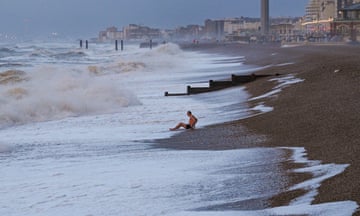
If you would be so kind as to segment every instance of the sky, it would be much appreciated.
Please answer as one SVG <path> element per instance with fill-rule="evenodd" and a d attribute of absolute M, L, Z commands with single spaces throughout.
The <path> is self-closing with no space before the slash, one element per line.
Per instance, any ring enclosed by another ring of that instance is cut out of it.
<path fill-rule="evenodd" d="M 129 24 L 139 24 L 157 28 L 169 29 L 173 29 L 179 26 L 185 26 L 189 24 L 203 24 L 206 18 L 214 19 L 245 16 L 246 17 L 260 17 L 260 0 L 0 0 L 0 34 L 31 35 L 45 35 L 55 32 L 61 35 L 76 36 L 97 36 L 98 32 L 111 26 L 121 28 Z M 303 16 L 305 12 L 305 7 L 309 0 L 270 0 L 270 17 L 289 16 Z"/>

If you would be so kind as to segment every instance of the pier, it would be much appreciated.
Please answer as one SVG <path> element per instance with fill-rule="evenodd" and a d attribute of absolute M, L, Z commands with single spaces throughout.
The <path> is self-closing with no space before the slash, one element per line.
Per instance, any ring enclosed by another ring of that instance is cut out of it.
<path fill-rule="evenodd" d="M 238 75 L 232 74 L 230 80 L 218 80 L 220 81 L 209 80 L 209 83 L 208 87 L 197 87 L 187 86 L 187 91 L 184 93 L 170 93 L 166 91 L 164 94 L 166 96 L 183 96 L 195 94 L 205 93 L 223 89 L 237 86 L 245 84 L 254 81 L 259 78 L 267 77 L 272 76 L 277 76 L 280 74 L 270 75 L 259 75 L 255 74 L 245 75 Z"/>

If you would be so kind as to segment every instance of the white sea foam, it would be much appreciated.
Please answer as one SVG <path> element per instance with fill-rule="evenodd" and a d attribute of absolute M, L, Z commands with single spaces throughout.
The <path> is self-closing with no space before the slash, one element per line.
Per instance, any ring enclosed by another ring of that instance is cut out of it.
<path fill-rule="evenodd" d="M 282 63 L 274 65 L 276 66 L 280 66 L 278 67 L 285 66 L 292 65 L 296 63 L 290 62 L 286 62 L 288 63 Z"/>
<path fill-rule="evenodd" d="M 315 205 L 300 205 L 288 207 L 279 207 L 270 209 L 254 211 L 237 211 L 215 212 L 208 212 L 210 211 L 202 212 L 183 212 L 172 214 L 170 216 L 266 216 L 273 215 L 271 216 L 296 215 L 323 216 L 350 216 L 354 214 L 357 207 L 356 202 L 346 201 L 341 202 L 327 203 Z"/>
<path fill-rule="evenodd" d="M 0 111 L 0 125 L 8 125 L 31 122 L 52 120 L 71 116 L 86 115 L 115 112 L 120 108 L 126 106 L 136 105 L 140 103 L 134 95 L 130 91 L 126 90 L 126 83 L 121 83 L 121 81 L 111 78 L 92 76 L 85 72 L 73 71 L 67 68 L 62 69 L 53 67 L 40 67 L 27 74 L 28 80 L 11 85 L 4 85 L 0 86 L 0 95 L 2 95 Z"/>
<path fill-rule="evenodd" d="M 307 167 L 293 170 L 294 172 L 307 173 L 313 173 L 314 177 L 304 182 L 295 185 L 288 190 L 304 189 L 308 192 L 304 195 L 295 199 L 287 206 L 278 207 L 252 211 L 228 211 L 224 212 L 204 211 L 185 211 L 172 214 L 174 216 L 209 216 L 213 215 L 226 216 L 247 216 L 290 215 L 299 215 L 322 216 L 351 216 L 356 211 L 359 206 L 355 201 L 346 201 L 332 202 L 312 205 L 312 201 L 317 194 L 317 190 L 323 181 L 341 173 L 349 166 L 345 164 L 323 164 L 319 161 L 315 161 L 309 160 L 306 156 L 306 152 L 304 148 L 283 148 L 286 149 L 291 149 L 293 152 L 292 160 L 297 163 L 304 163 Z"/>
<path fill-rule="evenodd" d="M 0 144 L 0 153 L 4 153 L 9 152 L 12 150 L 12 147 L 8 145 L 1 143 Z"/>
<path fill-rule="evenodd" d="M 0 197 L 0 215 L 6 215 L 70 215 L 170 215 L 176 212 L 245 199 L 276 194 L 279 189 L 271 184 L 272 178 L 261 178 L 266 175 L 275 178 L 281 173 L 276 172 L 282 154 L 279 150 L 266 148 L 256 149 L 246 149 L 231 151 L 165 151 L 157 149 L 142 151 L 127 151 L 123 148 L 119 149 L 116 145 L 102 143 L 97 149 L 88 145 L 82 145 L 77 151 L 78 156 L 71 151 L 72 146 L 64 144 L 60 146 L 40 146 L 35 150 L 43 153 L 33 158 L 34 152 L 30 151 L 24 156 L 23 160 L 14 161 L 10 166 L 2 166 L 0 169 L 4 175 L 0 176 L 1 192 L 12 191 Z M 89 153 L 98 153 L 89 158 Z M 242 173 L 241 169 L 249 169 Z M 253 166 L 259 170 L 252 170 Z M 260 186 L 264 191 L 258 190 Z"/>
<path fill-rule="evenodd" d="M 275 81 L 279 83 L 280 84 L 275 87 L 276 88 L 281 88 L 294 84 L 299 83 L 304 81 L 303 79 L 297 78 L 293 75 L 291 74 L 283 77 L 282 77 L 270 79 L 269 81 Z"/>
<path fill-rule="evenodd" d="M 345 164 L 323 164 L 319 161 L 310 161 L 306 158 L 305 149 L 303 148 L 293 148 L 294 152 L 294 157 L 293 157 L 296 162 L 306 163 L 308 166 L 304 168 L 295 169 L 294 172 L 306 173 L 308 172 L 313 173 L 314 177 L 311 179 L 293 186 L 289 190 L 304 189 L 309 191 L 307 194 L 294 200 L 291 205 L 307 204 L 311 203 L 317 194 L 317 190 L 320 186 L 323 181 L 339 174 L 343 172 L 349 165 Z"/>
<path fill-rule="evenodd" d="M 249 101 L 257 100 L 266 98 L 270 97 L 275 96 L 281 92 L 283 88 L 287 87 L 293 84 L 299 83 L 304 81 L 303 79 L 297 78 L 293 75 L 288 75 L 283 77 L 270 79 L 269 81 L 274 81 L 278 83 L 271 91 L 259 96 L 250 98 Z"/>
<path fill-rule="evenodd" d="M 290 48 L 295 47 L 302 46 L 305 44 L 299 43 L 295 43 L 293 44 L 284 44 L 280 46 L 283 48 Z"/>
<path fill-rule="evenodd" d="M 178 60 L 182 53 L 178 46 L 171 44 L 162 45 L 152 50 L 142 50 L 136 49 L 132 46 L 128 46 L 126 52 L 115 52 L 102 45 L 97 49 L 85 50 L 76 49 L 68 45 L 58 44 L 59 48 L 52 44 L 43 44 L 44 47 L 29 45 L 18 45 L 16 49 L 20 48 L 23 55 L 8 56 L 8 61 L 27 62 L 30 56 L 33 65 L 24 69 L 27 75 L 14 77 L 6 74 L 1 78 L 0 91 L 1 101 L 0 114 L 0 126 L 8 126 L 19 124 L 60 119 L 67 117 L 100 114 L 118 112 L 124 107 L 141 104 L 137 96 L 138 90 L 146 86 L 149 90 L 151 80 L 159 79 L 157 74 L 148 72 L 157 72 L 171 68 L 176 68 Z M 136 74 L 126 75 L 130 72 L 140 72 Z M 143 85 L 142 82 L 148 82 L 148 85 Z"/>
<path fill-rule="evenodd" d="M 256 106 L 251 109 L 255 111 L 260 111 L 262 113 L 270 112 L 273 111 L 273 108 L 265 105 L 264 104 L 260 104 Z"/>

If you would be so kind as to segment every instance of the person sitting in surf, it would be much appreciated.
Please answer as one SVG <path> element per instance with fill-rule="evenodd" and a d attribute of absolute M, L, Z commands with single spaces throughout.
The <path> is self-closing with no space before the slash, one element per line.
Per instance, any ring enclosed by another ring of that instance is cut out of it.
<path fill-rule="evenodd" d="M 187 115 L 189 118 L 189 123 L 187 124 L 182 122 L 178 123 L 178 125 L 176 127 L 168 129 L 172 131 L 179 129 L 181 127 L 185 128 L 186 129 L 195 129 L 195 126 L 198 120 L 191 112 L 192 111 L 187 111 Z"/>

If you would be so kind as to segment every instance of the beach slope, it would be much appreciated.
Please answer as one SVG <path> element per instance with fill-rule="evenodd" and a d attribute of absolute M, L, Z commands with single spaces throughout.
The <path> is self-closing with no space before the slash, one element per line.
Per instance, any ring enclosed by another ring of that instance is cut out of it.
<path fill-rule="evenodd" d="M 304 81 L 287 87 L 279 93 L 271 96 L 249 101 L 249 106 L 255 106 L 261 103 L 273 107 L 273 111 L 234 122 L 212 126 L 189 133 L 181 133 L 166 141 L 159 141 L 158 146 L 179 149 L 212 149 L 216 150 L 255 147 L 305 147 L 310 160 L 319 160 L 325 163 L 347 164 L 351 165 L 341 174 L 324 181 L 319 189 L 319 193 L 315 198 L 314 203 L 319 203 L 348 200 L 353 200 L 360 204 L 360 184 L 358 180 L 360 173 L 360 132 L 360 63 L 358 55 L 360 51 L 360 46 L 342 45 L 307 45 L 292 47 L 282 47 L 278 45 L 262 45 L 219 44 L 215 45 L 198 45 L 194 47 L 185 47 L 189 50 L 218 53 L 234 56 L 245 56 L 245 63 L 250 65 L 267 66 L 255 73 L 260 74 L 280 74 L 280 76 L 292 75 Z M 254 97 L 260 96 L 271 91 L 277 85 L 276 81 L 271 81 L 272 77 L 257 80 L 246 85 L 247 91 Z M 273 200 L 275 206 L 284 203 L 276 203 L 285 198 Z M 294 195 L 289 195 L 290 200 Z"/>

